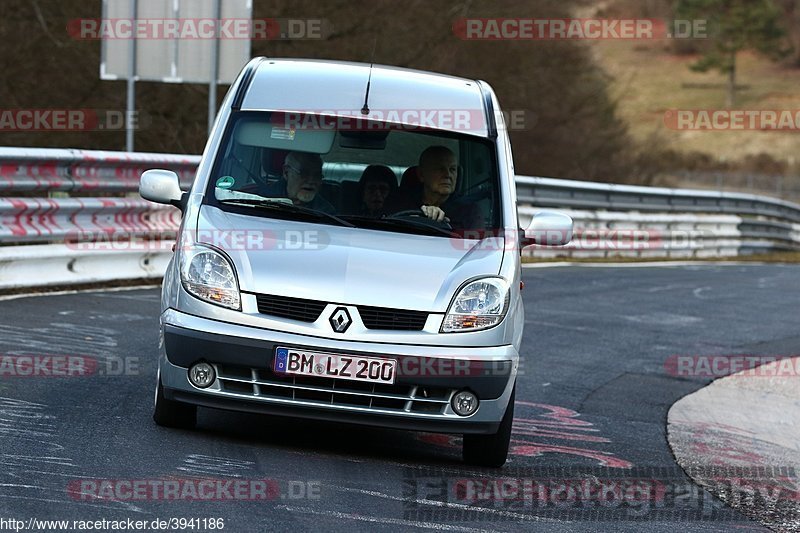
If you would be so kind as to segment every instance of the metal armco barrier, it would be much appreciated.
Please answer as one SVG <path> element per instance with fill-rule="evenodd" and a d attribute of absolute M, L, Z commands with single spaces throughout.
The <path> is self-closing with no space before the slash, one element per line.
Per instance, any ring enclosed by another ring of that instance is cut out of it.
<path fill-rule="evenodd" d="M 695 232 L 688 244 L 674 247 L 675 238 L 655 240 L 664 243 L 664 247 L 652 246 L 595 249 L 573 245 L 561 250 L 534 247 L 525 252 L 536 257 L 607 257 L 622 256 L 645 257 L 697 257 L 732 256 L 779 251 L 800 251 L 800 205 L 768 197 L 749 194 L 686 189 L 676 189 L 576 181 L 549 178 L 518 176 L 516 180 L 518 201 L 521 217 L 528 207 L 584 210 L 576 211 L 575 224 L 577 236 L 588 225 L 597 229 L 597 223 L 605 224 L 606 234 L 628 224 L 627 229 L 668 231 L 678 236 L 684 231 Z M 710 216 L 730 215 L 736 217 L 721 227 L 708 227 Z M 653 213 L 660 213 L 670 224 L 666 228 L 656 225 L 657 219 L 652 218 Z M 678 227 L 681 221 L 697 224 L 696 228 Z M 609 244 L 608 236 L 602 236 L 603 241 Z"/>
<path fill-rule="evenodd" d="M 188 187 L 191 183 L 200 160 L 199 156 L 61 149 L 12 148 L 0 147 L 0 193 L 8 196 L 24 192 L 52 192 L 56 191 L 88 193 L 137 192 L 140 173 L 151 168 L 165 168 L 175 171 L 179 176 L 182 186 Z"/>
<path fill-rule="evenodd" d="M 171 256 L 172 237 L 180 224 L 180 214 L 176 209 L 147 202 L 137 195 L 140 174 L 149 168 L 166 168 L 177 172 L 183 188 L 191 186 L 200 156 L 97 151 L 70 149 L 0 148 L 0 280 L 0 289 L 100 282 L 116 280 L 161 277 Z M 147 242 L 146 249 L 119 242 L 137 239 Z M 91 248 L 81 247 L 79 242 L 91 239 L 97 244 Z M 168 239 L 159 245 L 157 239 Z"/>
<path fill-rule="evenodd" d="M 143 250 L 138 247 L 122 249 L 109 249 L 103 252 L 93 249 L 84 250 L 77 246 L 66 244 L 49 244 L 22 246 L 0 247 L 0 289 L 8 289 L 26 287 L 57 286 L 149 278 L 157 279 L 163 276 L 172 254 L 169 248 L 172 244 L 165 242 L 166 251 Z"/>
<path fill-rule="evenodd" d="M 570 215 L 573 219 L 575 227 L 572 242 L 564 247 L 530 246 L 523 251 L 523 255 L 536 258 L 572 257 L 589 258 L 638 257 L 642 258 L 663 257 L 675 258 L 730 257 L 739 255 L 741 235 L 740 229 L 741 217 L 730 215 L 680 214 L 654 214 L 558 209 L 563 213 Z M 519 205 L 519 214 L 523 226 L 529 222 L 534 213 L 540 210 L 536 207 Z"/>
<path fill-rule="evenodd" d="M 767 197 L 748 194 L 684 189 L 676 189 L 574 181 L 549 178 L 518 176 L 516 180 L 518 204 L 555 207 L 567 207 L 581 209 L 599 209 L 611 211 L 643 211 L 647 212 L 732 214 L 774 218 L 792 222 L 800 222 L 800 205 Z"/>
<path fill-rule="evenodd" d="M 94 198 L 0 198 L 0 243 L 24 243 L 83 240 L 94 235 L 118 231 L 129 235 L 148 236 L 176 230 L 180 222 L 180 213 L 177 209 L 156 205 L 143 199 L 98 197 Z"/>
<path fill-rule="evenodd" d="M 144 201 L 137 194 L 140 173 L 151 168 L 167 168 L 178 173 L 183 188 L 189 188 L 200 160 L 199 156 L 61 149 L 0 148 L 0 289 L 161 277 L 171 256 L 171 244 L 181 219 L 178 210 Z M 575 220 L 575 242 L 564 248 L 529 247 L 524 253 L 534 257 L 725 257 L 779 250 L 800 250 L 800 205 L 757 195 L 595 183 L 547 178 L 518 176 L 516 180 L 520 220 L 524 227 L 534 212 L 542 208 L 554 208 L 570 214 Z M 84 240 L 100 241 L 104 246 L 81 247 Z M 125 242 L 146 240 L 143 248 Z"/>

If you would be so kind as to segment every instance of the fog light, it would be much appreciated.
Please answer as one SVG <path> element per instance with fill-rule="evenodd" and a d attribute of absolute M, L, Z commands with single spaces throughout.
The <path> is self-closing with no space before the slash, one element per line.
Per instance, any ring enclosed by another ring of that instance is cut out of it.
<path fill-rule="evenodd" d="M 479 403 L 478 397 L 472 392 L 464 390 L 456 393 L 453 397 L 452 402 L 452 406 L 455 413 L 461 416 L 468 416 L 472 414 L 477 410 Z"/>
<path fill-rule="evenodd" d="M 192 365 L 189 371 L 189 379 L 193 385 L 199 388 L 208 388 L 216 379 L 214 368 L 210 364 L 203 362 Z"/>

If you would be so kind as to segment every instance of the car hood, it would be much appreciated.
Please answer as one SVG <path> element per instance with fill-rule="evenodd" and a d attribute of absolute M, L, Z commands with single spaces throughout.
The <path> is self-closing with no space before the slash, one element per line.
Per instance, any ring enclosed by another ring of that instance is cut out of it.
<path fill-rule="evenodd" d="M 495 237 L 479 240 L 469 240 L 353 228 L 230 213 L 205 204 L 199 212 L 196 238 L 198 242 L 210 244 L 226 252 L 234 263 L 241 291 L 317 300 L 332 303 L 375 306 L 436 312 L 445 312 L 455 292 L 462 283 L 473 277 L 498 275 L 503 257 L 503 238 Z"/>

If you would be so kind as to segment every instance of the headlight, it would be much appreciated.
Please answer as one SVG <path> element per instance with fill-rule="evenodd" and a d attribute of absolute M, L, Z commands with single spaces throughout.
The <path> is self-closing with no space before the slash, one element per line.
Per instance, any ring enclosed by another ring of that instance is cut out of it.
<path fill-rule="evenodd" d="M 442 333 L 453 332 L 475 331 L 488 328 L 494 326 L 502 321 L 507 311 L 510 291 L 507 282 L 501 278 L 494 277 L 479 279 L 471 282 L 462 287 L 453 301 L 446 315 L 441 329 Z"/>
<path fill-rule="evenodd" d="M 180 272 L 182 284 L 186 291 L 200 299 L 222 306 L 238 310 L 240 309 L 240 296 L 238 284 L 233 268 L 227 259 L 222 254 L 207 246 L 191 245 L 184 249 L 181 254 Z"/>

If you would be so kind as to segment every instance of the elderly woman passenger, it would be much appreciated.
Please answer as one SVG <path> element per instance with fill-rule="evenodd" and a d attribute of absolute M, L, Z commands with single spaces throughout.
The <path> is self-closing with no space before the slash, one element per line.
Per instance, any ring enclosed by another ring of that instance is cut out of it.
<path fill-rule="evenodd" d="M 369 165 L 363 172 L 359 182 L 357 191 L 358 199 L 358 207 L 354 214 L 378 218 L 386 214 L 386 200 L 397 191 L 397 179 L 395 174 L 389 167 L 382 165 Z"/>

